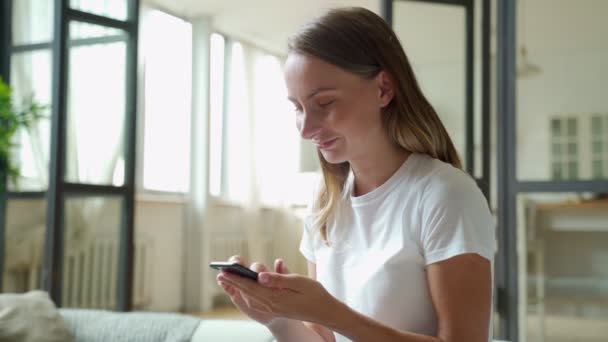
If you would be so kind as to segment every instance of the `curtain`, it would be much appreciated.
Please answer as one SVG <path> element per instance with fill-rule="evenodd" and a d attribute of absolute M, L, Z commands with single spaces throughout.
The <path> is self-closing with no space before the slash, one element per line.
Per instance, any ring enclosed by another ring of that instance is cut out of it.
<path fill-rule="evenodd" d="M 227 197 L 245 208 L 244 212 L 246 225 L 245 230 L 250 260 L 262 260 L 270 264 L 275 257 L 281 257 L 291 264 L 292 271 L 303 271 L 296 252 L 301 232 L 301 221 L 295 216 L 292 206 L 302 197 L 301 193 L 312 191 L 316 176 L 300 173 L 300 152 L 301 140 L 295 125 L 295 115 L 292 104 L 288 103 L 286 87 L 284 83 L 281 60 L 274 56 L 242 43 L 232 43 L 231 50 L 226 123 L 227 127 L 225 148 L 227 187 Z M 270 233 L 272 250 L 265 250 L 265 236 Z"/>

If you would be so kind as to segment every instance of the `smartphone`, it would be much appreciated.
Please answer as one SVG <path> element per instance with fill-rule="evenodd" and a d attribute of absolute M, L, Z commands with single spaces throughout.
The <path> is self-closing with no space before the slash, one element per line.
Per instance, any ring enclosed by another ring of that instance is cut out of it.
<path fill-rule="evenodd" d="M 257 282 L 258 277 L 258 273 L 247 268 L 237 263 L 233 262 L 210 262 L 209 266 L 217 270 L 229 272 L 248 278 Z"/>

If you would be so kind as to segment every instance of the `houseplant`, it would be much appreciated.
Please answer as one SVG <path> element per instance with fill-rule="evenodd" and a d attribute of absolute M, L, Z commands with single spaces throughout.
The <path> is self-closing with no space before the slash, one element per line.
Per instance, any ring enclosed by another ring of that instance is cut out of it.
<path fill-rule="evenodd" d="M 31 127 L 31 125 L 43 116 L 42 112 L 47 108 L 39 104 L 34 101 L 33 95 L 28 96 L 24 99 L 22 104 L 18 107 L 13 103 L 11 87 L 5 83 L 0 76 L 0 194 L 5 192 L 9 181 L 16 186 L 19 174 L 19 169 L 12 157 L 12 149 L 17 145 L 13 142 L 13 138 L 18 129 Z"/>

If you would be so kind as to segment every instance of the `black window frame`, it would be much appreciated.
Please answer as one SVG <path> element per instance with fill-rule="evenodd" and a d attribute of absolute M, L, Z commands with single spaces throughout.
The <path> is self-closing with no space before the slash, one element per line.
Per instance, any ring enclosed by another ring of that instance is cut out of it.
<path fill-rule="evenodd" d="M 0 196 L 0 290 L 3 284 L 5 242 L 6 202 L 11 199 L 47 199 L 47 216 L 41 289 L 49 292 L 52 299 L 58 307 L 62 307 L 62 277 L 64 222 L 64 202 L 66 198 L 81 197 L 120 197 L 122 201 L 122 212 L 120 234 L 119 263 L 117 281 L 117 311 L 130 311 L 132 306 L 133 267 L 134 249 L 134 206 L 137 114 L 137 70 L 139 11 L 139 0 L 127 0 L 127 19 L 123 21 L 70 8 L 68 0 L 54 0 L 53 29 L 53 38 L 52 42 L 16 46 L 12 45 L 12 0 L 3 0 L 0 10 L 0 73 L 5 81 L 10 84 L 10 59 L 13 54 L 43 49 L 52 49 L 52 86 L 50 160 L 49 165 L 49 182 L 47 191 L 20 192 L 16 191 L 7 191 Z M 66 182 L 65 175 L 67 96 L 69 56 L 69 47 L 74 46 L 114 42 L 120 39 L 126 41 L 127 50 L 126 59 L 126 96 L 124 145 L 125 163 L 124 185 L 120 186 L 86 184 Z M 69 25 L 72 21 L 119 29 L 125 33 L 126 38 L 113 36 L 106 37 L 69 40 Z"/>

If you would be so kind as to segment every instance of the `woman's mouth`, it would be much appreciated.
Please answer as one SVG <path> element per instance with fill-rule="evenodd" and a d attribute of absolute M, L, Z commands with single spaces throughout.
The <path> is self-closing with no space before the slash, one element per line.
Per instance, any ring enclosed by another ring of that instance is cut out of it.
<path fill-rule="evenodd" d="M 317 148 L 323 150 L 328 150 L 332 148 L 335 144 L 335 142 L 339 139 L 337 138 L 332 138 L 334 139 L 327 140 L 323 142 L 319 143 L 316 144 Z"/>

